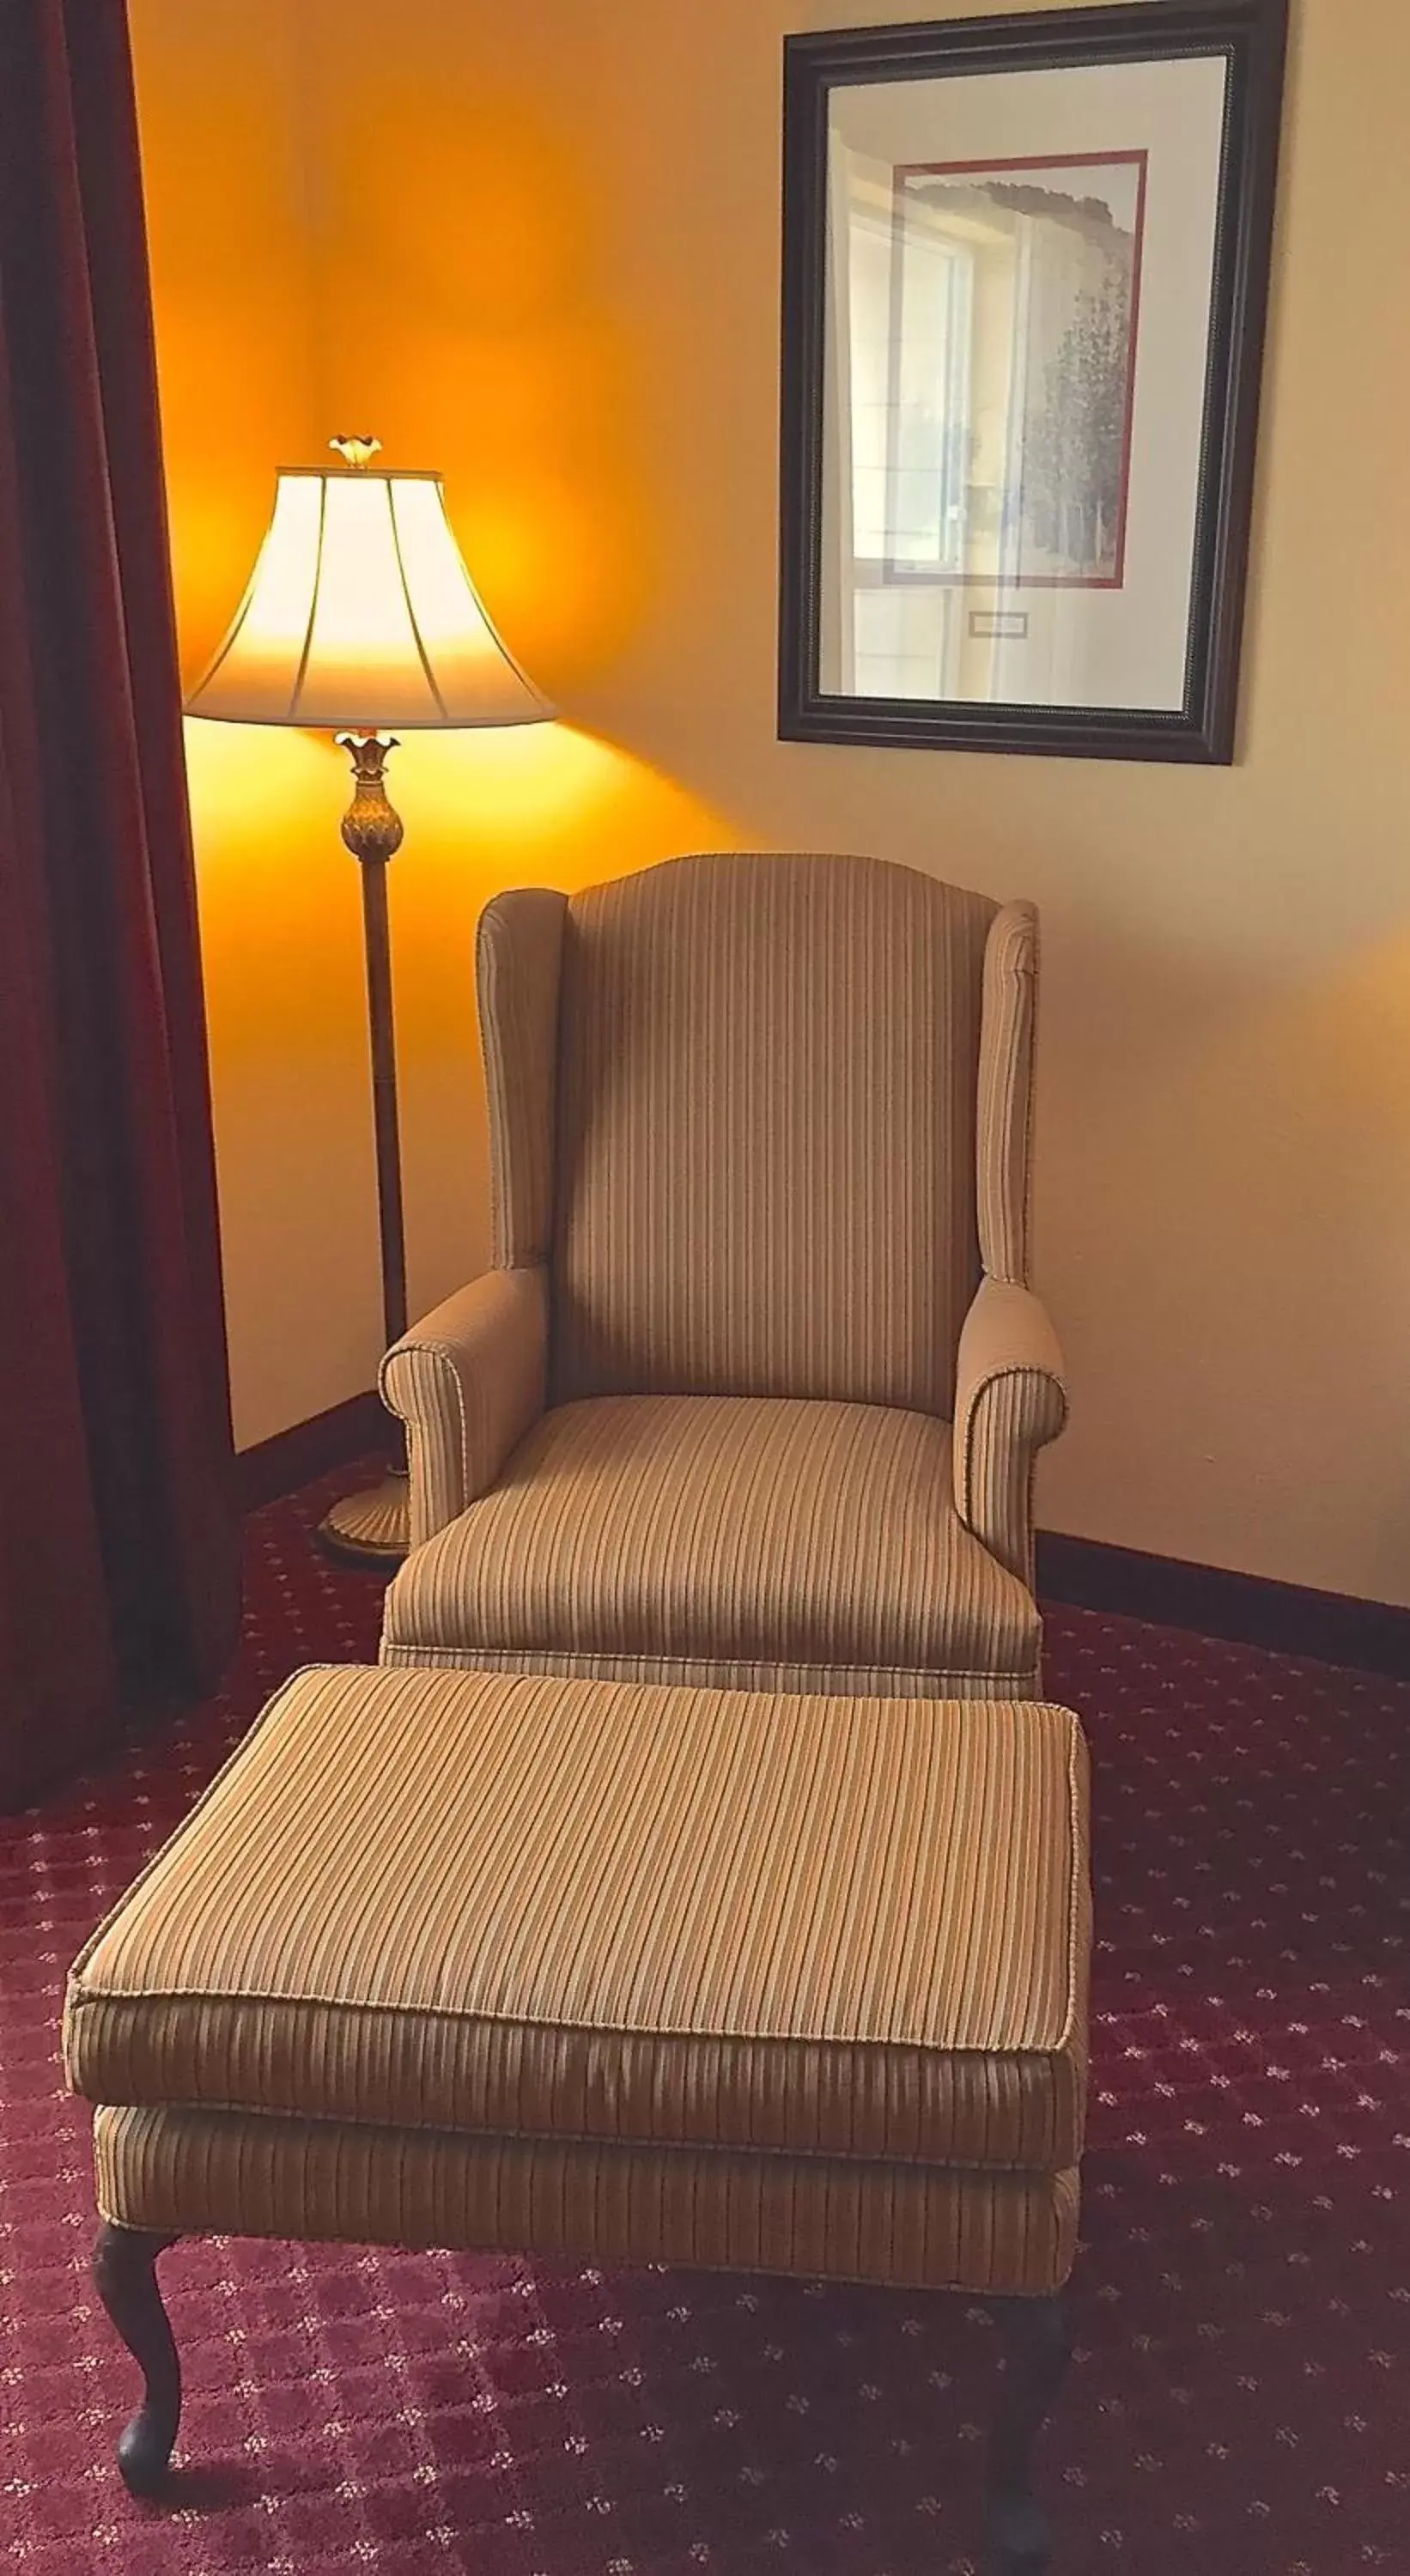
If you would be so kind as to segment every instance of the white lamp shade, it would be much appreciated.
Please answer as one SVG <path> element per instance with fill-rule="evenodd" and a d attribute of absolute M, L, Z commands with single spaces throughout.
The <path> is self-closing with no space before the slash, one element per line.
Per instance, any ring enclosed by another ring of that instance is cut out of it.
<path fill-rule="evenodd" d="M 554 713 L 504 648 L 475 590 L 448 520 L 439 475 L 332 468 L 280 471 L 273 513 L 244 602 L 204 678 L 187 702 L 187 712 L 201 717 L 359 731 L 517 725 L 546 720 Z"/>

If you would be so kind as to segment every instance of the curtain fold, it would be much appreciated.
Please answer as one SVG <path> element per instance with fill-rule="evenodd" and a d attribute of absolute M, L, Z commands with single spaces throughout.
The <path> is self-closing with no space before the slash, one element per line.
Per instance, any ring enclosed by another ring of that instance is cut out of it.
<path fill-rule="evenodd" d="M 204 1021 L 134 96 L 123 0 L 31 0 L 0 10 L 0 1804 L 14 1804 L 129 1729 L 133 1715 L 210 1690 L 232 1650 L 238 1623 L 238 1546 Z"/>

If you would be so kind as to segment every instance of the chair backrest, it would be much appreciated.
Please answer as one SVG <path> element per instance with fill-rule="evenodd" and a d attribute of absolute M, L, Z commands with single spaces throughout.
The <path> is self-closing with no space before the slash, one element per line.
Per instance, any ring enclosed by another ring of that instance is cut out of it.
<path fill-rule="evenodd" d="M 1025 1275 L 1034 917 L 902 867 L 850 857 L 712 855 L 676 860 L 572 898 L 536 891 L 499 897 L 481 924 L 480 991 L 493 1145 L 497 1261 L 510 1267 L 548 1258 L 552 1281 L 551 1397 L 557 1401 L 605 1393 L 704 1392 L 828 1397 L 950 1412 L 958 1335 L 984 1260 L 1000 1277 Z"/>

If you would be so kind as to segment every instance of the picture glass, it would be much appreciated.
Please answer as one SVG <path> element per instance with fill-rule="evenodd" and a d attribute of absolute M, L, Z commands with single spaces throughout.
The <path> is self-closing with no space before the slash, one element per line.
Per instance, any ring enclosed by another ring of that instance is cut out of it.
<path fill-rule="evenodd" d="M 829 92 L 826 316 L 818 689 L 840 697 L 1178 714 L 1187 699 L 1228 65 L 1220 54 L 1146 62 L 836 85 Z"/>

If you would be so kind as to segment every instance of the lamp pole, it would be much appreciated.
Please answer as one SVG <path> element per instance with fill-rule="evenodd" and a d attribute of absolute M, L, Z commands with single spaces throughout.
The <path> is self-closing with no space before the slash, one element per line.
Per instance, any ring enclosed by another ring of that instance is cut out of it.
<path fill-rule="evenodd" d="M 402 1338 L 408 1323 L 403 1189 L 386 869 L 401 845 L 405 828 L 385 789 L 385 767 L 397 738 L 371 730 L 339 732 L 334 741 L 349 753 L 354 783 L 353 797 L 341 825 L 342 841 L 360 865 L 378 1194 L 384 1336 L 387 1348 Z M 405 1432 L 398 1423 L 389 1442 L 389 1477 L 381 1486 L 334 1505 L 318 1530 L 325 1549 L 347 1562 L 380 1567 L 395 1565 L 406 1552 Z"/>
<path fill-rule="evenodd" d="M 372 733 L 341 733 L 334 739 L 350 753 L 355 784 L 353 799 L 341 825 L 341 836 L 361 869 L 378 1181 L 385 1338 L 388 1347 L 403 1336 L 408 1321 L 401 1159 L 386 872 L 403 839 L 403 822 L 386 794 L 384 777 L 387 755 L 398 746 L 395 738 Z"/>

